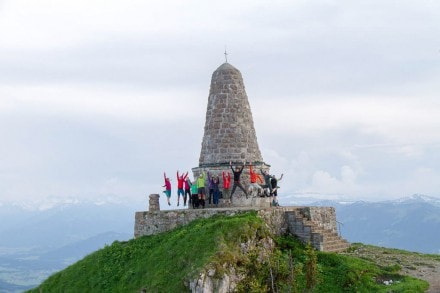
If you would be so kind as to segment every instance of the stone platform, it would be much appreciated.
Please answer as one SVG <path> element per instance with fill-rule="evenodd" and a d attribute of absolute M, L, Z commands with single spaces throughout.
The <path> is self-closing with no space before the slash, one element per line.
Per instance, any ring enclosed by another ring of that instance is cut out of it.
<path fill-rule="evenodd" d="M 208 200 L 205 200 L 205 208 L 214 208 L 214 207 L 218 208 L 251 207 L 263 208 L 268 207 L 266 208 L 271 207 L 272 197 L 252 197 L 246 198 L 243 193 L 243 195 L 237 196 L 234 194 L 232 201 L 228 199 L 222 199 L 224 198 L 219 199 L 219 203 L 217 207 L 213 204 L 209 205 Z M 189 209 L 192 209 L 192 206 L 189 206 Z"/>
<path fill-rule="evenodd" d="M 201 218 L 207 218 L 217 215 L 233 216 L 244 212 L 255 211 L 266 222 L 267 226 L 274 235 L 278 235 L 291 234 L 296 236 L 304 243 L 311 243 L 315 249 L 322 251 L 329 251 L 336 252 L 344 250 L 349 246 L 348 242 L 340 237 L 337 230 L 336 214 L 334 207 L 295 207 L 291 206 L 283 207 L 271 207 L 267 206 L 270 202 L 270 198 L 262 198 L 262 201 L 255 198 L 247 199 L 243 198 L 235 203 L 249 204 L 253 201 L 258 202 L 263 206 L 259 207 L 253 206 L 241 206 L 216 208 L 192 209 L 157 211 L 140 211 L 135 213 L 135 219 L 134 234 L 135 238 L 147 235 L 152 235 L 168 231 L 183 225 L 189 224 L 193 220 Z"/>

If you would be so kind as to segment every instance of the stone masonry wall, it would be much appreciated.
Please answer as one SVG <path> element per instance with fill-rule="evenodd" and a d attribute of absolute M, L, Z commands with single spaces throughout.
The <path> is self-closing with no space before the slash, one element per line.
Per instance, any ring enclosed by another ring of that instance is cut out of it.
<path fill-rule="evenodd" d="M 220 190 L 223 190 L 223 185 L 222 172 L 229 173 L 231 177 L 231 184 L 230 189 L 232 189 L 233 183 L 233 174 L 231 169 L 229 163 L 227 164 L 220 164 L 216 166 L 201 168 L 197 167 L 192 169 L 195 179 L 200 175 L 202 171 L 209 172 L 210 175 L 218 176 L 220 180 Z M 247 190 L 250 183 L 250 179 L 249 164 L 247 164 L 244 168 L 241 176 L 240 181 Z M 263 163 L 258 163 L 255 165 L 253 165 L 253 171 L 258 173 L 261 177 L 264 183 L 264 179 L 260 172 L 262 170 L 269 172 L 269 166 Z M 244 196 L 243 192 L 238 188 L 234 194 L 235 197 L 240 196 Z M 242 167 L 242 163 L 241 165 L 233 165 L 233 167 L 238 166 Z M 206 187 L 208 184 L 206 181 Z M 232 204 L 235 206 L 235 203 Z"/>
<path fill-rule="evenodd" d="M 212 174 L 219 176 L 222 185 L 222 171 L 228 172 L 232 173 L 229 165 L 231 161 L 233 166 L 242 166 L 243 163 L 252 164 L 257 172 L 261 169 L 269 171 L 270 165 L 264 163 L 258 144 L 251 110 L 248 98 L 246 93 L 243 79 L 240 71 L 228 63 L 224 63 L 215 70 L 212 75 L 205 120 L 204 132 L 198 166 L 193 168 L 193 178 L 197 178 L 203 170 L 208 171 Z M 241 183 L 247 188 L 249 181 L 249 167 L 246 165 L 241 177 Z M 244 194 L 239 188 L 236 192 L 239 196 Z"/>
<path fill-rule="evenodd" d="M 208 209 L 186 210 L 177 210 L 163 211 L 149 212 L 145 211 L 141 212 L 136 212 L 135 217 L 135 221 L 134 234 L 135 238 L 147 235 L 152 235 L 168 231 L 180 226 L 189 224 L 193 220 L 201 218 L 208 218 L 217 215 L 233 216 L 237 214 L 250 211 L 252 209 L 240 209 L 236 208 L 234 209 Z"/>
<path fill-rule="evenodd" d="M 222 164 L 232 162 L 237 163 L 246 161 L 251 162 L 262 162 L 263 160 L 258 145 L 251 110 L 240 71 L 228 63 L 224 63 L 212 75 L 210 90 L 208 101 L 202 146 L 199 161 L 199 167 L 209 167 L 214 164 Z"/>
<path fill-rule="evenodd" d="M 311 228 L 304 223 L 299 227 L 297 222 L 298 218 L 292 219 L 288 216 L 293 212 L 302 216 L 307 215 L 308 218 L 304 218 L 304 221 L 310 221 L 315 223 L 327 230 L 336 230 L 336 215 L 333 207 L 289 207 L 267 208 L 247 208 L 242 208 L 203 209 L 189 210 L 176 210 L 147 212 L 149 211 L 136 212 L 135 218 L 134 235 L 136 237 L 161 233 L 189 223 L 194 220 L 200 218 L 208 218 L 217 215 L 233 216 L 234 215 L 251 211 L 256 211 L 261 218 L 265 220 L 266 224 L 273 234 L 278 235 L 289 233 L 296 235 L 297 231 L 303 240 L 310 239 L 314 247 L 319 250 L 324 250 L 323 237 L 319 237 Z"/>
<path fill-rule="evenodd" d="M 337 232 L 336 212 L 334 207 L 325 207 L 324 211 L 322 207 L 315 207 L 309 206 L 311 207 L 303 207 L 300 213 L 316 225 L 325 229 L 329 230 L 333 232 Z"/>

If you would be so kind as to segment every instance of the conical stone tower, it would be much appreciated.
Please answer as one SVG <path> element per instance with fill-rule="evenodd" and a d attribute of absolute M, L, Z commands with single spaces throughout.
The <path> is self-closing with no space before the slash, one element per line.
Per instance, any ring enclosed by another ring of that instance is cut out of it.
<path fill-rule="evenodd" d="M 257 172 L 261 169 L 268 170 L 270 166 L 264 163 L 258 144 L 250 106 L 240 71 L 230 64 L 226 62 L 214 71 L 212 76 L 207 108 L 204 133 L 198 167 L 193 168 L 194 176 L 198 176 L 202 170 L 209 171 L 210 174 L 217 175 L 221 178 L 221 171 L 230 171 L 229 162 L 232 162 L 233 166 L 240 165 L 246 162 L 246 165 L 252 164 Z M 249 167 L 246 166 L 242 174 L 241 181 L 246 187 L 249 183 Z M 241 192 L 238 188 L 234 195 Z"/>

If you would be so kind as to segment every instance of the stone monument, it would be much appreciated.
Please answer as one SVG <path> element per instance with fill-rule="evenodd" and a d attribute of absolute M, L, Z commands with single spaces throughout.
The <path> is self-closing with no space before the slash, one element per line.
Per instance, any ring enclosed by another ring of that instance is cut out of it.
<path fill-rule="evenodd" d="M 228 163 L 232 160 L 233 165 L 251 163 L 256 171 L 264 170 L 268 171 L 270 166 L 264 163 L 258 145 L 249 103 L 241 74 L 236 68 L 226 62 L 219 67 L 212 75 L 211 85 L 208 102 L 202 147 L 198 166 L 192 169 L 196 178 L 203 170 L 208 171 L 212 174 L 221 176 L 222 171 L 231 171 Z M 269 229 L 276 235 L 293 234 L 306 244 L 310 243 L 317 249 L 321 251 L 342 251 L 350 245 L 337 234 L 336 210 L 332 207 L 270 207 L 271 197 L 263 197 L 248 198 L 240 195 L 241 191 L 237 189 L 234 197 L 232 206 L 241 208 L 232 208 L 197 210 L 191 210 L 187 209 L 160 211 L 158 194 L 150 194 L 150 211 L 136 212 L 134 235 L 136 237 L 161 233 L 189 223 L 195 219 L 221 215 L 227 216 L 254 211 L 265 221 Z M 249 169 L 247 165 L 242 174 L 242 182 L 246 187 L 249 183 Z M 225 206 L 225 199 L 220 199 L 220 207 Z"/>
<path fill-rule="evenodd" d="M 218 175 L 222 183 L 222 171 L 231 172 L 230 163 L 231 161 L 233 166 L 240 165 L 246 162 L 246 166 L 242 173 L 241 180 L 246 187 L 249 183 L 249 169 L 248 165 L 252 164 L 255 171 L 260 172 L 260 169 L 268 171 L 270 166 L 264 162 L 259 148 L 251 110 L 244 84 L 242 76 L 239 70 L 227 62 L 225 62 L 215 70 L 212 76 L 206 114 L 206 118 L 199 162 L 198 166 L 192 169 L 195 178 L 203 171 L 208 171 L 213 175 Z M 243 194 L 241 190 L 237 188 L 233 197 L 239 196 Z"/>

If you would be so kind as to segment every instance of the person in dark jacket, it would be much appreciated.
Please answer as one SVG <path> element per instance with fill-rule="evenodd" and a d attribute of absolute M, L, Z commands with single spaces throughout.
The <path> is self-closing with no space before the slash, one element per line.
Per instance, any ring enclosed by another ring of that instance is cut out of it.
<path fill-rule="evenodd" d="M 271 175 L 271 186 L 272 202 L 272 206 L 279 206 L 278 200 L 277 197 L 277 190 L 279 189 L 278 182 L 283 178 L 283 174 L 282 173 L 280 178 L 276 178 L 276 176 L 275 175 Z"/>
<path fill-rule="evenodd" d="M 243 186 L 240 181 L 240 178 L 246 162 L 244 162 L 241 168 L 239 166 L 235 166 L 233 169 L 232 162 L 230 162 L 230 167 L 233 173 L 233 176 L 234 180 L 230 198 L 232 203 L 232 197 L 237 187 L 238 187 L 245 193 L 246 197 L 247 198 L 248 198 L 248 194 L 246 190 Z"/>

